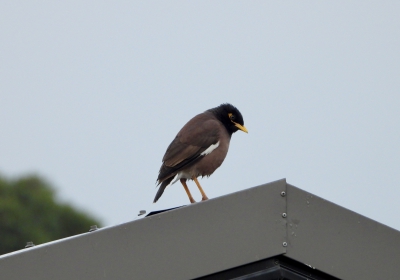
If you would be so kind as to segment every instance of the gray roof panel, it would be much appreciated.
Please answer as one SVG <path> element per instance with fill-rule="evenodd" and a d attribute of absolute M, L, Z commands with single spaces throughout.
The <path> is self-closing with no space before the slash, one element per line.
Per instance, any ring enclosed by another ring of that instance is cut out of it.
<path fill-rule="evenodd" d="M 0 275 L 6 279 L 100 279 L 163 279 L 191 279 L 284 253 L 286 251 L 282 244 L 285 239 L 286 223 L 281 217 L 286 208 L 286 198 L 279 194 L 286 189 L 286 180 L 282 180 L 214 199 L 173 210 L 128 223 L 81 235 L 58 242 L 31 248 L 0 258 Z"/>
<path fill-rule="evenodd" d="M 393 229 L 314 195 L 287 184 L 288 228 L 288 246 L 286 256 L 311 265 L 327 273 L 343 279 L 400 279 L 400 233 Z"/>

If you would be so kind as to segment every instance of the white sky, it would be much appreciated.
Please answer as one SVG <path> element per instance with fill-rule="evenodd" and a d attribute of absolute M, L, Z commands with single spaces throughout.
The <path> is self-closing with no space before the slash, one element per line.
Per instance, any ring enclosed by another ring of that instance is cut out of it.
<path fill-rule="evenodd" d="M 188 204 L 188 198 L 179 183 L 169 187 L 156 205 L 152 203 L 156 192 L 155 183 L 163 154 L 180 128 L 194 115 L 228 101 L 241 109 L 249 134 L 238 132 L 233 135 L 229 153 L 223 165 L 208 179 L 200 180 L 208 196 L 212 198 L 283 178 L 295 186 L 390 226 L 400 230 L 400 127 L 400 1 L 307 1 L 140 1 L 3 1 L 0 5 L 0 172 L 9 179 L 29 173 L 41 174 L 58 188 L 59 197 L 97 216 L 107 225 L 130 221 L 143 209 L 149 211 Z M 191 181 L 189 186 L 198 201 L 201 195 Z"/>

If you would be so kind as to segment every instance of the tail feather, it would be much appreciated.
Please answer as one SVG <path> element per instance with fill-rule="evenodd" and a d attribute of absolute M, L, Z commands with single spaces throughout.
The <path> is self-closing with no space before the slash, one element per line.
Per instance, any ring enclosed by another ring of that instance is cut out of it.
<path fill-rule="evenodd" d="M 158 190 L 154 199 L 153 203 L 156 203 L 158 200 L 162 195 L 165 189 L 170 183 L 173 179 L 175 177 L 171 177 L 167 179 L 162 182 Z"/>

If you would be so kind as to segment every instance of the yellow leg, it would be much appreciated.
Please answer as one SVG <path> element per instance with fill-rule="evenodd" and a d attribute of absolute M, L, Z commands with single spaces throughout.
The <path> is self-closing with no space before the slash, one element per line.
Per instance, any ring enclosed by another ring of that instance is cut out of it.
<path fill-rule="evenodd" d="M 188 188 L 186 183 L 186 179 L 180 179 L 180 181 L 184 188 L 191 203 L 195 203 L 196 202 L 193 198 Z"/>
<path fill-rule="evenodd" d="M 202 197 L 202 201 L 207 200 L 208 200 L 208 198 L 201 186 L 196 177 L 191 178 L 194 180 L 201 193 Z"/>

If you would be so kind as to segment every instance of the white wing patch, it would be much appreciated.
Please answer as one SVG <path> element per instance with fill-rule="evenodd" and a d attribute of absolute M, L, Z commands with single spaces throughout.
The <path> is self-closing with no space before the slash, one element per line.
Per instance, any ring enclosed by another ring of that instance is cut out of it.
<path fill-rule="evenodd" d="M 216 149 L 219 145 L 220 141 L 219 141 L 215 144 L 210 145 L 207 149 L 200 154 L 201 156 L 210 154 L 212 151 Z"/>
<path fill-rule="evenodd" d="M 173 184 L 182 178 L 189 179 L 191 179 L 190 175 L 191 174 L 185 173 L 181 171 L 176 174 L 170 183 L 165 187 L 167 187 Z M 217 143 L 211 145 L 199 155 L 204 156 L 209 154 L 213 151 L 219 146 L 220 142 L 219 140 Z"/>

